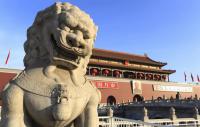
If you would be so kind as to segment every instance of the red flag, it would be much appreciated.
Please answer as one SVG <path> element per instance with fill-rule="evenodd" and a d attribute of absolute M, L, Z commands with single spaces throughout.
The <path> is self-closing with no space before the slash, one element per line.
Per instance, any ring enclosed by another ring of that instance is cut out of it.
<path fill-rule="evenodd" d="M 185 83 L 187 80 L 187 76 L 185 72 L 184 73 Z"/>
<path fill-rule="evenodd" d="M 191 76 L 192 82 L 194 82 L 194 78 L 191 72 Z"/>
<path fill-rule="evenodd" d="M 5 63 L 6 64 L 8 64 L 8 61 L 10 57 L 10 50 L 9 50 Z"/>
<path fill-rule="evenodd" d="M 197 79 L 199 83 L 200 81 L 200 79 L 198 75 L 197 74 Z"/>

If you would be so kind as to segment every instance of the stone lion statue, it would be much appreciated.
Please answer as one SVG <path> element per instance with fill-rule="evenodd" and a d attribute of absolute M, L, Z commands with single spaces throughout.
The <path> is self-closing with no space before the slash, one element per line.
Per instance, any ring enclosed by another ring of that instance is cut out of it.
<path fill-rule="evenodd" d="M 25 69 L 20 73 L 18 77 L 11 81 L 4 89 L 2 98 L 3 104 L 1 117 L 2 119 L 0 125 L 2 127 L 98 127 L 98 121 L 97 106 L 100 101 L 100 93 L 92 83 L 88 81 L 85 77 L 87 64 L 92 53 L 93 43 L 96 37 L 97 28 L 88 14 L 82 11 L 78 8 L 68 3 L 55 3 L 55 4 L 38 13 L 32 26 L 27 30 L 27 40 L 24 45 L 24 48 L 26 53 L 24 60 Z"/>

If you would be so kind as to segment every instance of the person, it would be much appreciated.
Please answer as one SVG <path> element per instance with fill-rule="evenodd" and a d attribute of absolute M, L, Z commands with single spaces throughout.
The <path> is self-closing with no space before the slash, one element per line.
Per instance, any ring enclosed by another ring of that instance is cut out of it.
<path fill-rule="evenodd" d="M 180 100 L 181 98 L 181 96 L 179 92 L 177 92 L 176 97 L 177 100 Z"/>

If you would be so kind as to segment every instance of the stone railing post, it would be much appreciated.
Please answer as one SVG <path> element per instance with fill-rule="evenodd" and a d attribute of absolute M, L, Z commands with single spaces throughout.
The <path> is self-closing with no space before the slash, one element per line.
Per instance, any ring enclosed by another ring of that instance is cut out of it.
<path fill-rule="evenodd" d="M 110 107 L 107 111 L 107 116 L 112 117 L 113 117 L 113 109 L 111 108 Z"/>
<path fill-rule="evenodd" d="M 143 109 L 143 121 L 146 122 L 149 120 L 148 114 L 148 110 L 145 106 Z"/>
<path fill-rule="evenodd" d="M 110 107 L 111 108 L 107 109 L 107 114 L 108 118 L 107 123 L 111 124 L 110 125 L 110 127 L 113 127 L 113 109 Z"/>
<path fill-rule="evenodd" d="M 196 119 L 200 119 L 199 111 L 197 107 L 194 107 L 194 118 Z"/>
<path fill-rule="evenodd" d="M 175 109 L 176 108 L 172 107 L 170 109 L 170 117 L 172 121 L 173 119 L 173 121 L 177 119 L 176 112 L 175 114 Z"/>

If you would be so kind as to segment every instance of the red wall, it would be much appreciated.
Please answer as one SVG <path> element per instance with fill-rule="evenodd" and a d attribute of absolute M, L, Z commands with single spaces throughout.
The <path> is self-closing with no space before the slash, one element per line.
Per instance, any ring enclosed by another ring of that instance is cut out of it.
<path fill-rule="evenodd" d="M 107 103 L 107 98 L 110 96 L 114 96 L 116 100 L 117 103 L 121 103 L 122 101 L 127 102 L 128 102 L 128 100 L 132 101 L 134 96 L 137 94 L 132 94 L 131 88 L 131 84 L 128 82 L 118 82 L 118 89 L 108 88 L 103 88 L 105 89 L 99 88 L 100 92 L 101 90 L 102 98 L 101 103 Z M 144 97 L 144 100 L 151 100 L 153 95 L 154 100 L 155 99 L 158 99 L 156 98 L 160 97 L 162 98 L 164 94 L 165 98 L 166 98 L 170 99 L 171 95 L 174 99 L 176 96 L 177 92 L 172 92 L 158 91 L 154 91 L 153 88 L 153 84 L 143 84 L 145 83 L 141 84 L 142 94 L 141 92 L 140 96 Z M 196 85 L 192 86 L 191 85 L 189 86 L 193 87 L 193 92 L 179 92 L 181 96 L 182 99 L 192 97 L 190 96 L 195 97 L 195 93 L 200 99 L 200 86 Z M 101 82 L 105 82 L 107 81 L 103 81 Z M 96 80 L 92 81 L 95 82 L 95 81 Z"/>
<path fill-rule="evenodd" d="M 103 103 L 107 103 L 107 98 L 110 96 L 114 96 L 116 99 L 116 103 L 122 103 L 122 101 L 127 102 L 129 101 L 127 100 L 132 100 L 133 98 L 131 90 L 131 86 L 130 83 L 124 82 L 118 82 L 118 87 L 119 88 L 115 89 L 110 88 L 100 89 L 102 95 L 102 99 L 101 102 Z"/>
<path fill-rule="evenodd" d="M 4 74 L 4 72 L 0 72 L 0 92 L 2 92 L 4 87 L 9 81 L 10 80 L 16 76 L 18 74 L 14 73 L 9 73 L 5 72 Z M 0 105 L 2 105 L 1 99 L 0 101 Z"/>
<path fill-rule="evenodd" d="M 9 81 L 10 80 L 16 76 L 18 74 L 14 73 L 9 73 L 5 72 L 4 74 L 4 72 L 0 72 L 0 91 L 2 91 L 4 87 Z"/>

